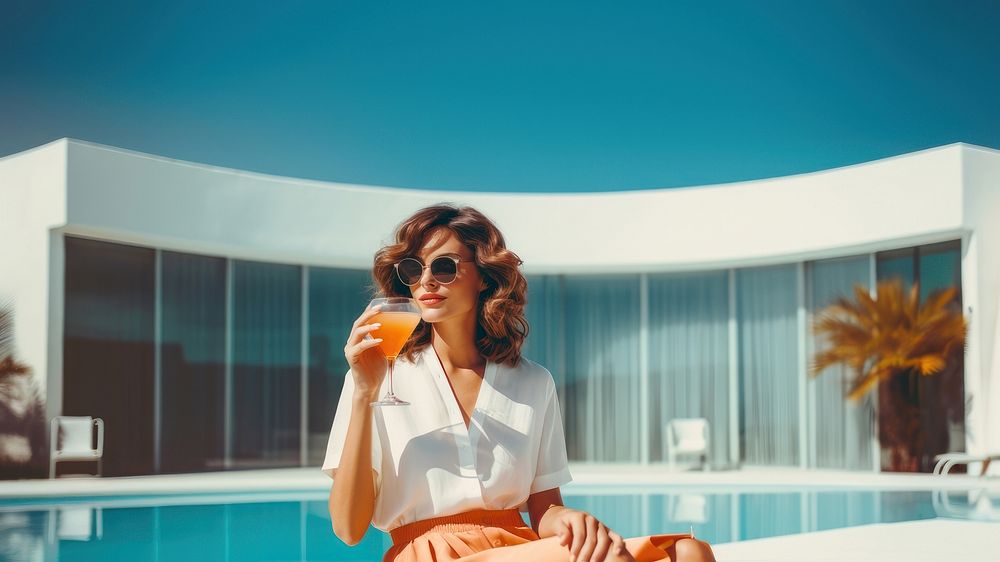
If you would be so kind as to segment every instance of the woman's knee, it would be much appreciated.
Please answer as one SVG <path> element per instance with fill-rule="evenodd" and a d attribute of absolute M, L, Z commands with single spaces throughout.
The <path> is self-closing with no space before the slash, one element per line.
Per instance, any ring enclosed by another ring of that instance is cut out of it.
<path fill-rule="evenodd" d="M 676 557 L 675 562 L 715 562 L 714 555 L 710 545 L 706 542 L 691 538 L 686 538 L 678 541 L 674 546 Z"/>

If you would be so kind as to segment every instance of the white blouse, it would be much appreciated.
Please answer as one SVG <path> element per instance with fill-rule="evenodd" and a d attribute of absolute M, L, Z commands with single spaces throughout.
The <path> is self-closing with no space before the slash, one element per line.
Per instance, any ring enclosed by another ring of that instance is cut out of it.
<path fill-rule="evenodd" d="M 558 400 L 551 372 L 524 357 L 516 369 L 489 361 L 467 430 L 457 401 L 432 345 L 428 345 L 411 363 L 400 356 L 394 367 L 394 393 L 411 404 L 407 406 L 373 407 L 372 464 L 378 475 L 373 525 L 384 532 L 415 521 L 477 509 L 519 509 L 525 512 L 528 495 L 571 482 Z M 354 388 L 353 375 L 349 371 L 339 400 L 322 471 L 334 479 L 346 437 L 351 411 Z M 384 380 L 380 398 L 388 386 Z"/>

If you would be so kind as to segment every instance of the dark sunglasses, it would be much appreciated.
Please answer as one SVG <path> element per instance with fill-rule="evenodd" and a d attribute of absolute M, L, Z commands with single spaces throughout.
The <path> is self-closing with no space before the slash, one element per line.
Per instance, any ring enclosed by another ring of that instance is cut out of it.
<path fill-rule="evenodd" d="M 405 258 L 394 265 L 398 276 L 402 283 L 408 286 L 412 286 L 419 283 L 425 269 L 429 267 L 433 278 L 441 284 L 448 284 L 454 281 L 457 276 L 458 264 L 464 261 L 468 263 L 471 260 L 462 260 L 453 256 L 439 256 L 433 260 L 429 266 L 425 266 L 422 262 L 415 258 Z"/>

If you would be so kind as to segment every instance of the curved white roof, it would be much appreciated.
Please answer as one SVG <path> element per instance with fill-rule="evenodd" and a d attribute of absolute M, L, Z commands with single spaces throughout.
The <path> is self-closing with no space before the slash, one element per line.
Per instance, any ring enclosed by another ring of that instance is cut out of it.
<path fill-rule="evenodd" d="M 67 173 L 65 221 L 67 231 L 190 251 L 273 261 L 362 268 L 369 268 L 375 250 L 389 239 L 395 225 L 418 208 L 443 201 L 475 206 L 495 220 L 507 237 L 508 246 L 523 258 L 525 272 L 648 271 L 706 269 L 833 256 L 960 237 L 967 226 L 963 221 L 963 168 L 970 153 L 978 153 L 1000 163 L 1000 152 L 959 143 L 849 167 L 780 178 L 711 186 L 618 192 L 558 194 L 455 192 L 363 186 L 272 176 L 180 161 L 66 139 L 42 147 L 43 151 L 65 154 Z"/>

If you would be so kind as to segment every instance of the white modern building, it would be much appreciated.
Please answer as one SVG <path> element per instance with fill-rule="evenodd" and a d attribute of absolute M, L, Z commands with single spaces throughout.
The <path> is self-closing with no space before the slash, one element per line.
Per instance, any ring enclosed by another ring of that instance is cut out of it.
<path fill-rule="evenodd" d="M 676 417 L 706 417 L 711 423 L 711 463 L 716 466 L 771 465 L 878 470 L 882 463 L 872 397 L 856 404 L 843 400 L 844 373 L 807 376 L 814 340 L 809 326 L 815 312 L 859 283 L 867 287 L 892 276 L 920 284 L 922 293 L 954 285 L 971 326 L 964 364 L 930 380 L 924 390 L 927 455 L 948 450 L 1000 451 L 1000 151 L 960 143 L 824 172 L 725 185 L 591 194 L 512 194 L 401 189 L 298 180 L 191 163 L 65 139 L 0 159 L 0 298 L 14 303 L 17 351 L 45 387 L 47 415 L 95 415 L 106 420 L 105 474 L 120 475 L 320 464 L 346 365 L 341 351 L 351 323 L 368 301 L 372 257 L 404 217 L 427 204 L 450 202 L 477 207 L 498 223 L 529 279 L 529 338 L 524 355 L 550 368 L 559 385 L 571 459 L 580 462 L 663 463 L 664 424 Z"/>

